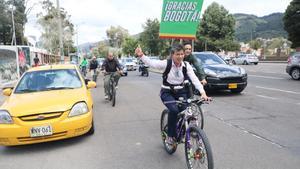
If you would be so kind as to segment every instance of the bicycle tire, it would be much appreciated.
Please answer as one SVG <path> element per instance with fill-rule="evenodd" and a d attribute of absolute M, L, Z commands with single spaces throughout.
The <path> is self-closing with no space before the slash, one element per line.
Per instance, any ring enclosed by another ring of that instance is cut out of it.
<path fill-rule="evenodd" d="M 187 131 L 185 145 L 185 153 L 186 161 L 188 169 L 192 169 L 201 168 L 204 166 L 203 162 L 207 162 L 207 164 L 205 168 L 209 169 L 213 169 L 214 167 L 213 157 L 211 147 L 205 132 L 198 127 L 194 126 L 190 126 Z M 196 141 L 197 147 L 195 151 L 194 151 L 189 148 L 189 143 L 191 142 L 191 138 L 195 138 L 198 140 Z M 195 162 L 196 162 L 199 162 L 196 164 L 202 164 L 200 165 L 194 166 Z M 193 164 L 192 159 L 194 159 L 194 163 Z M 203 151 L 204 149 L 205 151 L 204 153 Z M 201 141 L 201 142 L 198 141 L 202 140 Z M 194 133 L 196 134 L 191 134 Z M 201 150 L 202 147 L 202 151 Z"/>
<path fill-rule="evenodd" d="M 112 96 L 112 106 L 114 107 L 116 103 L 116 91 L 115 84 L 113 81 L 112 86 L 112 94 L 111 92 Z"/>
<path fill-rule="evenodd" d="M 162 141 L 165 149 L 168 154 L 172 154 L 175 153 L 175 152 L 177 148 L 177 144 L 171 148 L 167 145 L 165 141 L 167 136 L 167 131 L 168 113 L 169 113 L 168 109 L 166 109 L 162 111 L 160 125 L 161 131 Z"/>
<path fill-rule="evenodd" d="M 197 118 L 201 117 L 200 118 L 202 119 L 199 120 L 198 118 L 198 123 L 199 122 L 200 122 L 199 126 L 203 131 L 204 125 L 204 119 L 203 112 L 201 108 L 201 106 L 199 106 L 200 116 Z"/>

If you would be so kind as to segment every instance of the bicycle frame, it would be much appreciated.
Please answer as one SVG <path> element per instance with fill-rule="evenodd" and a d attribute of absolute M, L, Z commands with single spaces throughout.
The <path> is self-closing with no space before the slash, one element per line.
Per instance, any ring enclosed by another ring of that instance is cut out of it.
<path fill-rule="evenodd" d="M 192 111 L 193 111 L 191 107 L 194 106 L 199 106 L 199 110 L 200 109 L 201 103 L 198 105 L 193 105 L 196 103 L 188 103 L 188 104 L 187 108 L 178 114 L 178 119 L 176 127 L 177 137 L 176 136 L 176 140 L 179 144 L 180 143 L 182 139 L 183 140 L 185 135 L 188 131 L 190 126 L 193 125 L 198 127 L 199 125 L 197 119 L 199 118 L 195 115 L 194 115 Z M 188 135 L 188 139 L 189 141 L 189 137 Z"/>

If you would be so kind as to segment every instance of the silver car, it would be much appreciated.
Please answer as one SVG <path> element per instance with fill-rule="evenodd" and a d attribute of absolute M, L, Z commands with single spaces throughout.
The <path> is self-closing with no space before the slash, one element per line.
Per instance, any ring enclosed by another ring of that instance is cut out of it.
<path fill-rule="evenodd" d="M 242 64 L 246 65 L 250 64 L 254 63 L 253 64 L 257 65 L 259 61 L 257 57 L 257 56 L 250 54 L 242 54 L 232 60 L 232 63 L 235 64 Z"/>
<path fill-rule="evenodd" d="M 286 72 L 295 80 L 300 80 L 300 52 L 297 52 L 293 54 L 288 58 L 288 65 L 286 67 Z"/>

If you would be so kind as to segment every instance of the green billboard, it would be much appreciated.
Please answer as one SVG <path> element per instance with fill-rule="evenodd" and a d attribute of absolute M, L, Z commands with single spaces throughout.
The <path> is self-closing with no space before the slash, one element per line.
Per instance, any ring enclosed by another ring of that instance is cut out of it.
<path fill-rule="evenodd" d="M 195 39 L 198 25 L 200 22 L 201 11 L 203 3 L 203 0 L 164 0 L 163 4 L 162 13 L 159 36 L 161 38 L 169 38 L 190 39 Z"/>

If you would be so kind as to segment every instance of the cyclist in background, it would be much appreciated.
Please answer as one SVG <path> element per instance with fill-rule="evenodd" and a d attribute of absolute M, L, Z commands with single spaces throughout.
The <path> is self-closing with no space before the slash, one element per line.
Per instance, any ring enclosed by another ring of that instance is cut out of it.
<path fill-rule="evenodd" d="M 109 52 L 106 59 L 104 61 L 102 65 L 103 72 L 105 76 L 104 79 L 104 86 L 105 98 L 107 101 L 110 87 L 109 84 L 110 86 L 109 80 L 110 82 L 110 77 L 113 76 L 116 83 L 116 87 L 117 89 L 118 82 L 121 76 L 122 72 L 122 67 L 118 60 L 118 59 L 113 56 L 113 53 Z"/>
<path fill-rule="evenodd" d="M 79 67 L 80 67 L 82 74 L 83 72 L 84 77 L 86 77 L 87 72 L 87 68 L 88 62 L 86 58 L 84 57 Z"/>
<path fill-rule="evenodd" d="M 195 56 L 192 53 L 192 47 L 191 43 L 187 42 L 185 43 L 184 44 L 184 52 L 185 56 L 184 57 L 184 61 L 190 62 L 188 63 L 193 66 L 194 66 L 195 70 L 196 69 L 195 73 L 198 78 L 202 84 L 202 85 L 206 85 L 207 83 L 207 82 L 205 78 L 206 76 L 203 68 L 201 63 L 199 63 Z"/>

